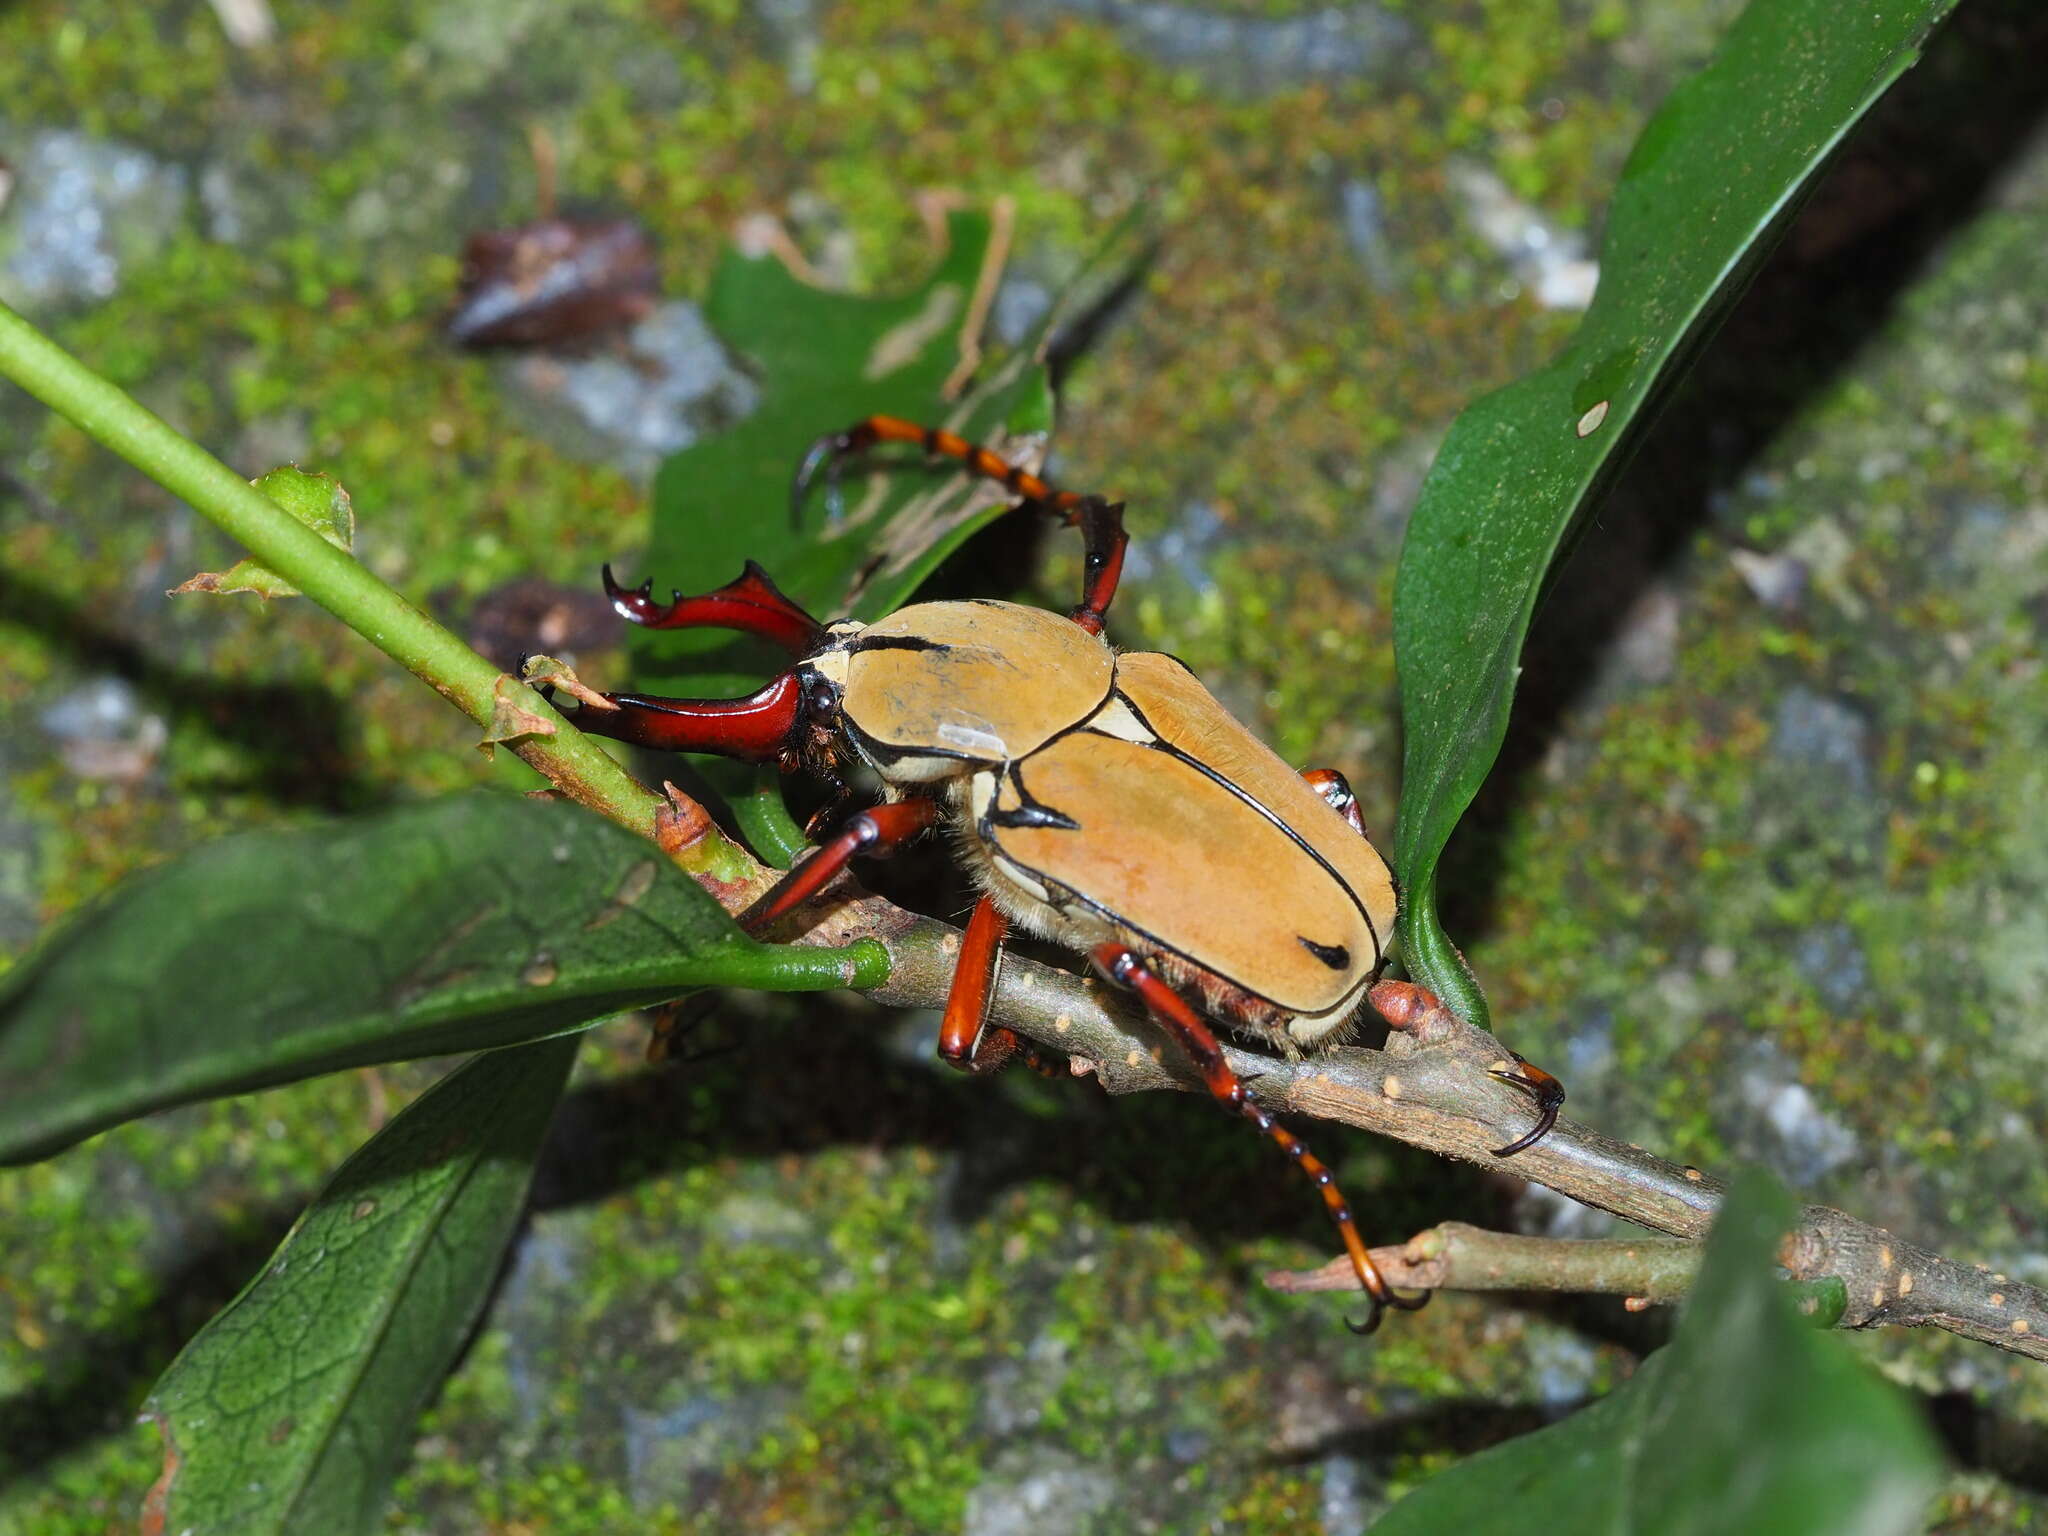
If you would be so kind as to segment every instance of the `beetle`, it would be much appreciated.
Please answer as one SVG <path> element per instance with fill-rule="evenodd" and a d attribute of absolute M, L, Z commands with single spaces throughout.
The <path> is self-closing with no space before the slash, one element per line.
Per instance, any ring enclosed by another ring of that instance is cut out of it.
<path fill-rule="evenodd" d="M 650 582 L 627 590 L 604 567 L 604 588 L 622 617 L 652 629 L 726 627 L 780 644 L 793 663 L 750 697 L 722 700 L 607 693 L 616 710 L 580 712 L 581 728 L 652 748 L 710 753 L 816 772 L 841 791 L 840 771 L 864 763 L 882 783 L 882 803 L 856 813 L 740 917 L 748 931 L 764 930 L 825 889 L 856 856 L 885 852 L 942 825 L 981 893 L 968 920 L 940 1030 L 939 1055 L 963 1071 L 990 1072 L 1014 1057 L 1045 1065 L 1013 1030 L 986 1020 L 1006 936 L 1013 925 L 1086 956 L 1101 975 L 1132 992 L 1197 1067 L 1211 1095 L 1275 1142 L 1316 1184 L 1372 1307 L 1359 1333 L 1376 1328 L 1386 1307 L 1419 1308 L 1428 1296 L 1396 1293 L 1376 1267 L 1328 1167 L 1254 1101 L 1226 1059 L 1211 1020 L 1291 1055 L 1340 1041 L 1386 963 L 1399 903 L 1392 875 L 1368 837 L 1351 787 L 1335 769 L 1296 773 L 1220 704 L 1183 664 L 1166 653 L 1116 653 L 1103 636 L 1127 546 L 1121 502 L 1065 490 L 946 430 L 879 415 L 817 440 L 798 469 L 792 501 L 799 509 L 817 474 L 884 443 L 908 443 L 1002 486 L 1080 530 L 1085 548 L 1081 602 L 1067 615 L 991 599 L 907 605 L 883 620 L 821 623 L 777 589 L 759 565 L 712 592 L 656 603 Z M 1554 1077 L 1520 1061 L 1497 1075 L 1529 1093 L 1539 1111 L 1532 1130 L 1496 1154 L 1510 1157 L 1549 1132 L 1565 1095 Z"/>

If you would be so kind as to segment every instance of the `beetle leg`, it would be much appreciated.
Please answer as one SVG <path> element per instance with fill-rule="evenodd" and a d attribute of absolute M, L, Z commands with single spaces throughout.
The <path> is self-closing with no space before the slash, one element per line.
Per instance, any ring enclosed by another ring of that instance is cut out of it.
<path fill-rule="evenodd" d="M 1058 490 L 1043 479 L 953 432 L 879 414 L 815 441 L 802 460 L 792 486 L 792 518 L 798 517 L 806 494 L 821 469 L 826 473 L 830 495 L 836 499 L 837 471 L 846 458 L 885 442 L 918 443 L 928 456 L 956 460 L 972 474 L 997 482 L 1026 500 L 1060 516 L 1064 525 L 1081 529 L 1084 542 L 1082 601 L 1069 615 L 1092 634 L 1100 634 L 1119 581 L 1128 540 L 1122 524 L 1123 505 L 1099 495 Z"/>
<path fill-rule="evenodd" d="M 995 1072 L 1015 1056 L 1039 1074 L 1051 1077 L 1066 1075 L 1007 1025 L 984 1026 L 1009 924 L 992 899 L 984 894 L 975 906 L 966 928 L 939 1033 L 938 1054 L 943 1061 L 961 1071 L 979 1074 Z"/>
<path fill-rule="evenodd" d="M 811 898 L 833 880 L 855 856 L 891 851 L 933 825 L 941 815 L 937 801 L 919 796 L 874 807 L 851 816 L 836 835 L 774 885 L 738 918 L 741 928 L 755 934 Z"/>
<path fill-rule="evenodd" d="M 1530 1095 L 1538 1108 L 1538 1118 L 1531 1129 L 1504 1147 L 1493 1150 L 1493 1155 L 1500 1158 L 1510 1157 L 1533 1146 L 1552 1130 L 1567 1093 L 1560 1081 L 1546 1071 L 1529 1063 L 1518 1053 L 1510 1051 L 1516 1065 L 1515 1070 L 1490 1069 L 1490 1075 Z"/>
<path fill-rule="evenodd" d="M 1561 1082 L 1549 1073 L 1528 1063 L 1519 1053 L 1509 1051 L 1515 1064 L 1514 1069 L 1492 1068 L 1488 1074 L 1529 1095 L 1535 1102 L 1538 1117 L 1530 1130 L 1491 1154 L 1504 1159 L 1528 1149 L 1552 1131 L 1567 1093 Z M 1404 982 L 1379 982 L 1368 996 L 1374 1007 L 1394 1029 L 1406 1031 L 1446 1031 L 1455 1026 L 1453 1019 L 1438 996 L 1417 984 Z"/>
<path fill-rule="evenodd" d="M 1387 1305 L 1411 1311 L 1427 1304 L 1428 1292 L 1408 1297 L 1392 1289 L 1374 1263 L 1330 1170 L 1294 1135 L 1275 1122 L 1247 1093 L 1243 1081 L 1229 1066 L 1216 1035 L 1187 1002 L 1153 972 L 1131 948 L 1112 941 L 1093 950 L 1093 962 L 1109 979 L 1138 993 L 1152 1018 L 1170 1033 L 1200 1071 L 1211 1094 L 1224 1107 L 1246 1117 L 1295 1161 L 1318 1187 L 1329 1214 L 1341 1236 L 1362 1289 L 1366 1292 L 1372 1307 L 1364 1324 L 1348 1323 L 1355 1333 L 1366 1334 L 1376 1329 Z"/>
<path fill-rule="evenodd" d="M 753 762 L 785 761 L 796 749 L 803 688 L 794 672 L 784 672 L 751 696 L 730 700 L 673 698 L 629 693 L 607 693 L 602 696 L 618 707 L 609 711 L 586 707 L 575 711 L 574 720 L 579 730 L 661 750 L 711 753 Z"/>
<path fill-rule="evenodd" d="M 651 579 L 632 590 L 618 586 L 608 563 L 602 570 L 604 588 L 615 610 L 629 621 L 654 630 L 705 627 L 726 628 L 760 636 L 800 657 L 814 649 L 825 627 L 780 591 L 759 565 L 749 559 L 740 577 L 711 592 L 687 598 L 678 590 L 666 606 L 651 600 Z"/>
<path fill-rule="evenodd" d="M 1332 768 L 1303 769 L 1301 777 L 1363 837 L 1369 837 L 1356 796 L 1344 773 Z"/>
<path fill-rule="evenodd" d="M 1102 634 L 1108 608 L 1118 588 L 1128 541 L 1123 525 L 1123 504 L 1109 502 L 1098 496 L 1085 496 L 1067 516 L 1068 525 L 1081 527 L 1084 543 L 1083 599 L 1069 616 L 1092 634 Z"/>

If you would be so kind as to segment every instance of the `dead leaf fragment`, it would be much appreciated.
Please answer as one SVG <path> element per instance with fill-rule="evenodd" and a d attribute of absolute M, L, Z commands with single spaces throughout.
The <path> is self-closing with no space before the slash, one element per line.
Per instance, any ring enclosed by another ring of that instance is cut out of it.
<path fill-rule="evenodd" d="M 575 698 L 584 706 L 603 712 L 616 712 L 620 706 L 599 692 L 582 683 L 573 669 L 556 658 L 544 655 L 534 655 L 524 659 L 521 668 L 522 680 L 537 688 L 556 688 Z"/>
<path fill-rule="evenodd" d="M 533 693 L 524 683 L 501 673 L 494 686 L 492 719 L 477 747 L 488 758 L 494 757 L 495 746 L 529 737 L 554 735 L 557 729 L 555 722 L 530 708 Z"/>

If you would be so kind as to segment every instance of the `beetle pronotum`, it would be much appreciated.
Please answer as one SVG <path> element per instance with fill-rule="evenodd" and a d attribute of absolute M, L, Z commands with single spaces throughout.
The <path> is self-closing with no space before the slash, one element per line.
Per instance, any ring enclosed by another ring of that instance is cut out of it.
<path fill-rule="evenodd" d="M 1160 653 L 1115 653 L 1102 636 L 1126 549 L 1121 503 L 1062 490 L 949 432 L 879 416 L 817 441 L 796 477 L 798 503 L 818 470 L 883 442 L 909 442 L 1001 484 L 1082 530 L 1085 550 L 1082 600 L 1069 616 L 988 600 L 917 603 L 875 623 L 815 621 L 754 566 L 717 591 L 660 604 L 604 575 L 607 592 L 626 619 L 653 628 L 722 627 L 754 634 L 785 647 L 794 663 L 752 696 L 728 701 L 608 694 L 617 710 L 580 714 L 582 728 L 653 748 L 715 753 L 836 776 L 840 765 L 864 761 L 883 784 L 883 803 L 856 814 L 741 917 L 750 930 L 765 929 L 825 888 L 855 856 L 890 849 L 936 825 L 946 825 L 982 894 L 970 915 L 941 1028 L 939 1054 L 961 1070 L 990 1071 L 1029 1049 L 1011 1029 L 985 1021 L 1006 934 L 1012 923 L 1087 956 L 1105 977 L 1130 990 L 1197 1066 L 1211 1094 L 1275 1141 L 1316 1183 L 1371 1304 L 1367 1333 L 1389 1305 L 1413 1309 L 1428 1298 L 1396 1294 L 1378 1271 L 1328 1168 L 1259 1106 L 1227 1063 L 1209 1019 L 1292 1053 L 1339 1039 L 1384 965 L 1398 905 L 1390 871 L 1367 837 L 1351 788 L 1334 769 L 1297 774 L 1229 714 L 1178 660 Z M 1501 1076 L 1530 1092 L 1540 1111 L 1533 1129 L 1497 1154 L 1512 1156 L 1548 1132 L 1564 1094 L 1553 1077 L 1525 1064 Z"/>

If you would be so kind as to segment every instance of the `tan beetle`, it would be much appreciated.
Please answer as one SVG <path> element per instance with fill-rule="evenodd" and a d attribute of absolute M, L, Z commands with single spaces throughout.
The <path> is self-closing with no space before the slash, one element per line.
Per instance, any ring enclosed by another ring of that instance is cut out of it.
<path fill-rule="evenodd" d="M 1113 651 L 1101 635 L 1126 550 L 1121 504 L 1054 488 L 952 433 L 876 416 L 816 443 L 796 478 L 799 503 L 817 470 L 883 442 L 910 442 L 996 481 L 1083 531 L 1083 602 L 1067 617 L 997 600 L 913 604 L 878 622 L 820 624 L 777 590 L 757 565 L 718 591 L 662 605 L 603 576 L 618 612 L 649 628 L 726 627 L 760 635 L 788 648 L 796 662 L 750 698 L 712 701 L 611 693 L 616 712 L 583 711 L 582 728 L 643 745 L 809 768 L 836 784 L 841 766 L 865 761 L 884 784 L 884 803 L 856 814 L 741 918 L 761 930 L 824 889 L 856 855 L 886 850 L 945 823 L 982 893 L 969 920 L 941 1029 L 940 1055 L 963 1070 L 990 1071 L 1031 1047 L 985 1017 L 1010 923 L 1087 955 L 1106 977 L 1132 990 L 1199 1068 L 1213 1096 L 1273 1138 L 1317 1184 L 1371 1303 L 1367 1333 L 1387 1306 L 1418 1307 L 1428 1298 L 1396 1294 L 1379 1273 L 1328 1168 L 1255 1103 L 1227 1063 L 1208 1018 L 1293 1054 L 1340 1039 L 1384 965 L 1398 906 L 1391 874 L 1366 835 L 1350 786 L 1333 769 L 1297 774 L 1229 714 L 1175 657 Z M 1564 1091 L 1550 1075 L 1524 1064 L 1502 1077 L 1531 1093 L 1540 1111 L 1533 1129 L 1497 1154 L 1516 1154 L 1553 1125 Z"/>

